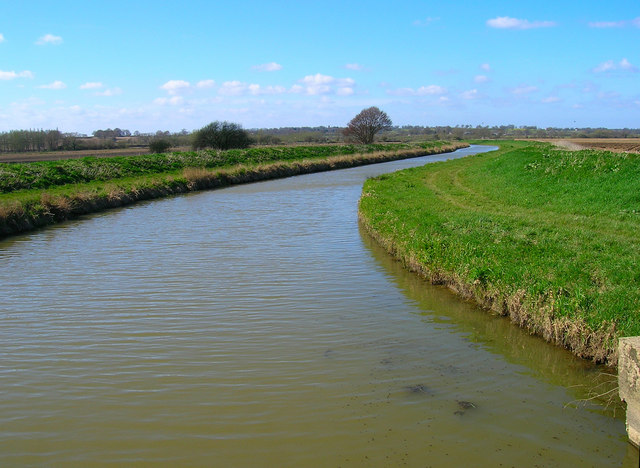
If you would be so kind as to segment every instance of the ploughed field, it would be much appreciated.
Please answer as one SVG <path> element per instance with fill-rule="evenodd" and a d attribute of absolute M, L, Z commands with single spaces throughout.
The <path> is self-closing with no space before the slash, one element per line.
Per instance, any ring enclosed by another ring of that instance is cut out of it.
<path fill-rule="evenodd" d="M 360 215 L 366 228 L 391 251 L 435 282 L 446 284 L 462 294 L 499 313 L 511 316 L 513 320 L 551 341 L 571 349 L 580 356 L 606 362 L 616 362 L 616 337 L 640 334 L 640 155 L 596 150 L 568 151 L 544 142 L 499 142 L 501 150 L 382 176 L 365 183 L 360 204 Z"/>
<path fill-rule="evenodd" d="M 588 149 L 597 149 L 615 152 L 631 152 L 640 153 L 640 139 L 636 138 L 604 138 L 600 139 L 594 138 L 570 138 L 568 139 L 541 139 L 537 141 L 551 142 L 557 145 L 557 146 L 575 150 Z"/>

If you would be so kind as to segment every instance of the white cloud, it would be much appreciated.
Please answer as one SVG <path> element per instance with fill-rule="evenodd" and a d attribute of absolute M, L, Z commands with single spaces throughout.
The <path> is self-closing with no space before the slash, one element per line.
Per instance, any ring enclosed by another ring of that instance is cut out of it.
<path fill-rule="evenodd" d="M 353 95 L 355 91 L 354 90 L 353 88 L 349 87 L 342 87 L 337 89 L 336 94 L 342 96 L 346 96 Z"/>
<path fill-rule="evenodd" d="M 278 71 L 282 69 L 282 65 L 279 64 L 275 62 L 271 62 L 267 63 L 253 66 L 252 69 L 262 72 L 269 72 Z"/>
<path fill-rule="evenodd" d="M 615 22 L 611 21 L 603 21 L 599 22 L 592 22 L 588 23 L 589 27 L 596 28 L 617 28 L 624 27 L 625 25 L 625 21 L 619 21 Z"/>
<path fill-rule="evenodd" d="M 428 17 L 422 20 L 417 20 L 413 22 L 414 27 L 415 26 L 424 27 L 428 26 L 432 23 L 439 20 L 441 18 L 437 17 L 436 18 L 430 17 Z"/>
<path fill-rule="evenodd" d="M 556 23 L 552 21 L 531 21 L 524 19 L 519 19 L 506 16 L 502 17 L 487 20 L 486 24 L 492 28 L 503 29 L 515 29 L 522 30 L 540 28 L 544 28 L 556 26 Z"/>
<path fill-rule="evenodd" d="M 474 78 L 474 82 L 479 83 L 485 83 L 489 81 L 489 78 L 485 75 L 476 75 Z"/>
<path fill-rule="evenodd" d="M 201 89 L 205 89 L 213 87 L 215 85 L 215 81 L 211 79 L 206 79 L 208 80 L 203 80 L 199 81 L 196 85 L 197 88 Z"/>
<path fill-rule="evenodd" d="M 595 73 L 600 73 L 620 70 L 623 71 L 633 72 L 637 72 L 640 70 L 633 65 L 624 57 L 620 62 L 617 63 L 612 60 L 609 60 L 598 65 L 592 71 Z"/>
<path fill-rule="evenodd" d="M 30 71 L 26 70 L 21 72 L 9 71 L 4 71 L 0 70 L 0 80 L 10 80 L 18 78 L 28 78 L 32 79 L 34 74 Z"/>
<path fill-rule="evenodd" d="M 349 64 L 345 64 L 344 68 L 349 70 L 360 71 L 364 69 L 364 68 L 361 64 L 355 63 L 347 63 Z"/>
<path fill-rule="evenodd" d="M 620 61 L 619 66 L 619 68 L 623 70 L 635 72 L 639 71 L 638 70 L 638 68 L 634 66 L 625 58 L 624 58 Z"/>
<path fill-rule="evenodd" d="M 628 20 L 614 21 L 606 21 L 590 22 L 588 23 L 589 27 L 596 28 L 623 28 L 629 26 L 637 27 L 640 28 L 640 17 L 635 18 L 635 19 L 627 21 Z"/>
<path fill-rule="evenodd" d="M 515 95 L 525 95 L 533 93 L 538 91 L 538 89 L 536 86 L 522 85 L 511 89 L 510 92 Z"/>
<path fill-rule="evenodd" d="M 184 90 L 188 89 L 192 86 L 189 82 L 182 80 L 170 80 L 159 87 L 167 91 L 170 95 L 174 95 Z"/>
<path fill-rule="evenodd" d="M 485 71 L 490 71 L 491 69 L 490 65 L 488 63 L 484 63 L 480 65 L 480 68 Z"/>
<path fill-rule="evenodd" d="M 249 88 L 245 83 L 235 80 L 233 81 L 228 81 L 223 83 L 218 92 L 222 95 L 232 96 L 236 96 L 241 95 Z"/>
<path fill-rule="evenodd" d="M 478 98 L 479 94 L 477 89 L 473 89 L 465 91 L 460 95 L 462 99 L 468 100 L 472 100 Z"/>
<path fill-rule="evenodd" d="M 559 97 L 555 96 L 550 96 L 545 98 L 544 98 L 540 101 L 543 103 L 553 103 L 560 102 L 561 100 Z"/>
<path fill-rule="evenodd" d="M 447 89 L 443 87 L 436 85 L 430 85 L 426 86 L 422 86 L 416 89 L 410 88 L 400 88 L 393 90 L 388 90 L 387 94 L 393 95 L 404 96 L 413 96 L 442 95 L 447 93 Z"/>
<path fill-rule="evenodd" d="M 67 86 L 64 82 L 58 80 L 46 85 L 42 85 L 37 88 L 56 90 L 65 89 Z"/>
<path fill-rule="evenodd" d="M 318 95 L 335 93 L 342 95 L 346 95 L 350 92 L 344 88 L 351 88 L 351 92 L 356 82 L 350 78 L 337 78 L 319 73 L 314 75 L 308 75 L 298 81 L 303 85 L 295 85 L 289 90 L 293 93 L 299 93 L 303 92 L 309 95 Z"/>
<path fill-rule="evenodd" d="M 447 92 L 446 88 L 440 86 L 434 85 L 430 85 L 428 86 L 422 86 L 416 90 L 416 94 L 419 95 L 441 95 L 446 93 Z"/>
<path fill-rule="evenodd" d="M 40 37 L 36 43 L 38 45 L 58 45 L 62 43 L 63 41 L 62 37 L 53 35 L 54 34 L 45 34 L 44 36 Z"/>
<path fill-rule="evenodd" d="M 91 89 L 98 89 L 102 87 L 104 85 L 100 82 L 89 82 L 82 84 L 80 87 L 80 89 L 84 90 Z"/>
<path fill-rule="evenodd" d="M 122 94 L 122 92 L 121 88 L 117 87 L 113 88 L 103 90 L 105 91 L 96 92 L 95 95 L 98 96 L 104 96 L 108 97 Z"/>
<path fill-rule="evenodd" d="M 0 35 L 0 43 L 5 42 L 6 39 L 5 38 L 3 34 L 1 32 Z"/>
<path fill-rule="evenodd" d="M 593 69 L 593 72 L 599 73 L 608 71 L 613 70 L 616 68 L 615 64 L 613 60 L 609 60 L 600 64 Z"/>
<path fill-rule="evenodd" d="M 183 103 L 184 101 L 183 97 L 179 96 L 174 96 L 170 98 L 168 98 L 164 97 L 155 99 L 153 102 L 158 105 L 179 105 Z"/>

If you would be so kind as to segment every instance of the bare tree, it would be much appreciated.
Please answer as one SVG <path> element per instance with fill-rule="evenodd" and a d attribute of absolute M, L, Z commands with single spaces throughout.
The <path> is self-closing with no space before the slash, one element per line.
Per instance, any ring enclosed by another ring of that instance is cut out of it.
<path fill-rule="evenodd" d="M 375 135 L 380 131 L 391 127 L 392 122 L 386 113 L 375 107 L 371 107 L 363 110 L 350 121 L 343 133 L 348 138 L 363 144 L 368 144 L 373 143 Z"/>

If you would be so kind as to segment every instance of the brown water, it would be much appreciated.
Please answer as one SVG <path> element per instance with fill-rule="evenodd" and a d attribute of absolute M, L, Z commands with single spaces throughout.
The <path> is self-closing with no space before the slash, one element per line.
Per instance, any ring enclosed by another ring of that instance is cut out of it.
<path fill-rule="evenodd" d="M 612 389 L 603 371 L 539 340 L 405 271 L 359 231 L 356 214 L 361 185 L 365 177 L 450 156 L 423 158 L 260 183 L 142 203 L 0 242 L 0 466 L 285 466 L 302 467 L 367 466 L 635 466 L 637 453 L 627 442 L 621 409 L 602 400 L 578 401 Z"/>

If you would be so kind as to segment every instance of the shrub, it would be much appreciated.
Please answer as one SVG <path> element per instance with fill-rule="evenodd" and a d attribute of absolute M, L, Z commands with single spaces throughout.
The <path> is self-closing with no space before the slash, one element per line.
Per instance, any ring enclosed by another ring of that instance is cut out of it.
<path fill-rule="evenodd" d="M 149 145 L 149 149 L 151 153 L 164 153 L 172 147 L 172 143 L 165 139 L 157 139 L 152 141 L 151 141 Z"/>

